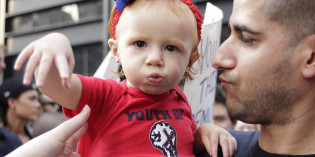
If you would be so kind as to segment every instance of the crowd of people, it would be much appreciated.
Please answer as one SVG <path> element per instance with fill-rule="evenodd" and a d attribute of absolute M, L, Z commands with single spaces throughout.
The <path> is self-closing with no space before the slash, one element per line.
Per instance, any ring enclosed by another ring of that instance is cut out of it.
<path fill-rule="evenodd" d="M 25 143 L 29 141 L 34 137 L 39 135 L 45 132 L 50 130 L 63 122 L 67 120 L 60 111 L 59 108 L 60 105 L 50 98 L 41 93 L 38 89 L 34 82 L 29 85 L 23 85 L 23 77 L 14 77 L 4 80 L 0 87 L 0 152 L 0 156 L 4 156 Z M 2 75 L 6 65 L 4 60 L 5 52 L 3 45 L 0 48 L 0 75 Z M 55 114 L 52 116 L 47 118 L 46 114 Z M 63 116 L 62 120 L 55 118 Z"/>
<path fill-rule="evenodd" d="M 27 46 L 18 57 L 14 69 L 19 70 L 28 58 L 33 60 L 27 63 L 24 77 L 5 80 L 0 88 L 1 108 L 0 147 L 2 155 L 9 153 L 8 157 L 21 156 L 114 156 L 151 156 L 196 156 L 205 157 L 209 156 L 260 157 L 315 157 L 315 19 L 315 1 L 309 0 L 234 0 L 233 9 L 229 24 L 232 31 L 230 36 L 219 48 L 213 57 L 212 66 L 222 71 L 219 76 L 221 84 L 217 86 L 213 114 L 213 124 L 205 124 L 197 128 L 185 96 L 177 85 L 181 79 L 193 79 L 192 64 L 200 57 L 197 47 L 200 40 L 201 24 L 201 17 L 197 8 L 190 0 L 156 1 L 127 1 L 117 0 L 109 24 L 109 31 L 112 37 L 108 42 L 118 64 L 122 66 L 126 80 L 120 83 L 105 79 L 101 79 L 73 74 L 74 58 L 70 43 L 65 35 L 58 33 L 49 34 Z M 45 112 L 60 112 L 60 107 L 55 100 L 63 106 L 64 114 L 71 119 L 63 118 L 56 123 L 51 124 L 41 119 Z M 35 126 L 42 126 L 48 123 L 50 127 L 43 129 L 34 137 Z M 32 81 L 35 69 L 39 69 L 35 78 L 39 91 Z M 0 71 L 5 68 L 0 49 Z M 79 142 L 77 152 L 73 152 L 73 147 Z M 43 149 L 29 149 L 38 146 Z M 157 8 L 164 10 L 157 13 Z"/>
<path fill-rule="evenodd" d="M 25 143 L 31 140 L 32 138 L 52 129 L 63 122 L 68 119 L 62 113 L 55 110 L 51 110 L 49 111 L 44 109 L 47 104 L 39 102 L 39 98 L 42 94 L 38 90 L 35 83 L 26 86 L 22 82 L 22 78 L 18 77 L 14 77 L 4 81 L 0 88 L 0 134 L 1 138 L 0 147 L 0 156 L 6 155 L 13 150 Z M 62 119 L 58 119 L 58 117 L 62 117 Z M 50 117 L 46 115 L 51 115 Z"/>

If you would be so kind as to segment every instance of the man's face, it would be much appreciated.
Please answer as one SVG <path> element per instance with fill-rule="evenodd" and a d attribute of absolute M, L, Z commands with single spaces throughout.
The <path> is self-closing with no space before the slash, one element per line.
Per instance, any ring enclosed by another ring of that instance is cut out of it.
<path fill-rule="evenodd" d="M 299 96 L 295 94 L 294 80 L 296 80 L 297 75 L 294 73 L 297 68 L 293 62 L 291 54 L 286 46 L 284 33 L 280 25 L 268 19 L 266 15 L 261 12 L 260 8 L 264 1 L 242 0 L 235 0 L 232 14 L 230 18 L 231 35 L 220 47 L 214 57 L 212 63 L 215 68 L 223 71 L 219 77 L 222 83 L 221 84 L 226 93 L 226 100 L 229 112 L 234 118 L 239 119 L 245 122 L 252 123 L 268 124 L 275 123 L 281 124 L 288 120 L 290 116 L 291 107 L 293 103 Z"/>

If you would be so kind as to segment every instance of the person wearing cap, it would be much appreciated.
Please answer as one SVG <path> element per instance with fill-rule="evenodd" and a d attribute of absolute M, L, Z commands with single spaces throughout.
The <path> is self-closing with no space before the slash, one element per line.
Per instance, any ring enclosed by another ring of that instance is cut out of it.
<path fill-rule="evenodd" d="M 12 78 L 5 81 L 0 88 L 0 141 L 0 157 L 8 153 L 24 143 L 32 139 L 32 136 L 26 125 L 26 122 L 36 120 L 39 115 L 41 106 L 38 100 L 38 93 L 37 88 L 34 83 L 26 87 L 22 82 L 22 78 Z"/>

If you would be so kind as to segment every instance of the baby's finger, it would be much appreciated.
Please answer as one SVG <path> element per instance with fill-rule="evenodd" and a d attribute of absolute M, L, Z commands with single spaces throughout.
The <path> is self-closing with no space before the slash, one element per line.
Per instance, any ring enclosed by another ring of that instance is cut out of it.
<path fill-rule="evenodd" d="M 237 150 L 237 143 L 235 139 L 232 135 L 229 135 L 229 141 L 230 155 L 231 157 L 234 153 L 235 155 L 235 153 Z"/>
<path fill-rule="evenodd" d="M 52 65 L 53 60 L 52 56 L 47 53 L 44 52 L 42 57 L 41 58 L 38 70 L 38 76 L 37 74 L 38 78 L 36 79 L 37 83 L 36 81 L 38 87 L 40 87 L 44 85 L 45 84 L 48 73 Z"/>
<path fill-rule="evenodd" d="M 30 57 L 34 50 L 34 48 L 33 44 L 29 44 L 26 48 L 24 48 L 20 54 L 18 56 L 15 62 L 14 67 L 15 70 L 19 70 L 23 67 L 22 66 L 26 60 Z"/>
<path fill-rule="evenodd" d="M 62 81 L 62 85 L 67 89 L 71 88 L 70 87 L 70 77 L 72 72 L 69 72 L 69 67 L 70 69 L 66 56 L 62 55 L 58 55 L 55 60 L 56 64 L 60 77 Z"/>
<path fill-rule="evenodd" d="M 39 52 L 38 54 L 40 55 L 31 55 L 29 59 L 25 69 L 23 82 L 25 85 L 29 85 L 32 81 L 34 74 L 35 71 L 38 66 L 39 63 L 41 58 L 41 54 Z M 36 48 L 33 53 L 37 53 L 38 50 Z"/>
<path fill-rule="evenodd" d="M 204 146 L 206 149 L 209 155 L 212 156 L 212 153 L 211 146 L 209 138 L 205 137 L 206 138 L 202 138 L 202 139 Z"/>
<path fill-rule="evenodd" d="M 220 144 L 222 148 L 223 156 L 226 157 L 230 157 L 230 149 L 229 144 L 228 135 L 224 136 L 220 136 Z"/>
<path fill-rule="evenodd" d="M 217 157 L 218 148 L 218 144 L 219 138 L 218 140 L 219 137 L 215 134 L 211 136 L 211 147 L 212 157 Z"/>

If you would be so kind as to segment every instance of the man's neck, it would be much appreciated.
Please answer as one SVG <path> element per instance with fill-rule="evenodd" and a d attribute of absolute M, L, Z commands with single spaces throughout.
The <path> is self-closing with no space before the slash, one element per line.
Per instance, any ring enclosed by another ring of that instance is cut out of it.
<path fill-rule="evenodd" d="M 305 106 L 301 106 L 299 107 L 305 109 L 303 112 L 299 109 L 295 110 L 292 121 L 288 122 L 287 124 L 281 125 L 277 125 L 273 124 L 269 125 L 261 125 L 261 130 L 259 144 L 261 148 L 268 152 L 277 154 L 300 155 L 315 154 L 315 108 L 310 106 L 307 110 L 304 108 Z"/>

